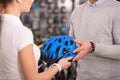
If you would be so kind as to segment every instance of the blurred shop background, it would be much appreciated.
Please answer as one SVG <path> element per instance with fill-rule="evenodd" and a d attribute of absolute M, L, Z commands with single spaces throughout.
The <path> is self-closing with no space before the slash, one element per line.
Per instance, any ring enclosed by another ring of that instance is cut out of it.
<path fill-rule="evenodd" d="M 73 10 L 75 8 L 87 0 L 35 0 L 31 8 L 31 11 L 28 13 L 23 13 L 21 17 L 21 19 L 24 25 L 32 30 L 32 31 L 34 35 L 34 37 L 35 43 L 39 45 L 40 44 L 47 39 L 52 36 L 57 35 L 67 35 L 69 30 L 69 20 L 71 13 Z"/>
<path fill-rule="evenodd" d="M 31 11 L 28 13 L 23 13 L 21 17 L 21 19 L 24 25 L 32 30 L 32 31 L 34 35 L 34 39 L 35 43 L 39 45 L 40 44 L 50 37 L 56 35 L 67 35 L 69 30 L 69 20 L 71 13 L 73 10 L 73 9 L 77 7 L 86 1 L 88 0 L 35 0 L 31 8 Z M 116 0 L 119 1 L 120 1 L 120 0 Z"/>
<path fill-rule="evenodd" d="M 78 6 L 88 0 L 35 0 L 31 8 L 31 11 L 28 13 L 24 13 L 22 14 L 21 19 L 24 25 L 30 29 L 32 30 L 34 37 L 35 44 L 39 45 L 43 43 L 44 41 L 53 36 L 58 35 L 68 35 L 69 31 L 69 22 L 70 16 L 74 8 L 78 7 Z M 76 78 L 76 62 L 73 62 L 71 66 L 68 70 L 64 70 L 59 73 L 58 72 L 52 80 L 75 80 Z M 40 60 L 38 64 L 40 66 L 38 72 L 40 72 L 44 71 L 47 67 L 47 65 L 43 62 L 45 61 Z"/>

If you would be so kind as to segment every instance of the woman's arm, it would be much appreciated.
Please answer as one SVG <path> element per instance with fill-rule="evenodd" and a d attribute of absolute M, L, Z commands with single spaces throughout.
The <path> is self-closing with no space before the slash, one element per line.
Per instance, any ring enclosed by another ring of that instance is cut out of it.
<path fill-rule="evenodd" d="M 29 45 L 21 50 L 19 52 L 19 58 L 21 65 L 25 80 L 51 80 L 58 71 L 60 69 L 56 66 L 53 66 L 53 67 L 41 73 L 38 73 L 38 71 L 36 67 L 36 64 L 33 52 L 33 45 L 31 45 L 33 44 Z M 61 59 L 58 63 L 61 67 L 63 69 L 67 69 L 70 65 L 71 63 L 67 61 L 71 59 L 69 56 L 69 58 L 63 59 Z"/>

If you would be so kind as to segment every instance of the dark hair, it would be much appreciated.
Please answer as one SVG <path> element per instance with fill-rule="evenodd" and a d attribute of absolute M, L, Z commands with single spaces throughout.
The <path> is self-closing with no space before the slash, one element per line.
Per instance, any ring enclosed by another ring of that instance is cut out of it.
<path fill-rule="evenodd" d="M 0 13 L 1 14 L 3 9 L 7 6 L 7 4 L 11 3 L 13 0 L 0 0 Z M 2 16 L 0 14 L 0 32 L 1 34 L 1 27 L 2 23 L 1 20 Z"/>
<path fill-rule="evenodd" d="M 1 14 L 0 17 L 0 34 L 1 32 L 1 23 L 2 25 L 1 18 Z M 1 13 L 1 6 L 0 8 L 0 15 Z"/>

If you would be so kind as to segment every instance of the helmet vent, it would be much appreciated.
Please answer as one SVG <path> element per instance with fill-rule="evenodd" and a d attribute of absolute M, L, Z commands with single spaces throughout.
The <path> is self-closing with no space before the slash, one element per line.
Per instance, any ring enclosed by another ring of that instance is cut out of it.
<path fill-rule="evenodd" d="M 70 45 L 74 44 L 73 43 L 72 39 L 70 42 Z"/>
<path fill-rule="evenodd" d="M 60 46 L 58 46 L 56 50 L 56 54 L 59 54 Z"/>
<path fill-rule="evenodd" d="M 52 44 L 50 42 L 50 44 L 47 48 L 47 53 L 50 48 Z"/>
<path fill-rule="evenodd" d="M 60 40 L 62 39 L 58 38 L 54 41 L 58 41 L 60 43 L 62 41 Z"/>
<path fill-rule="evenodd" d="M 68 41 L 66 41 L 65 43 L 66 47 L 68 45 Z"/>
<path fill-rule="evenodd" d="M 66 50 L 65 47 L 62 52 L 63 55 L 69 52 L 71 50 L 69 49 Z"/>

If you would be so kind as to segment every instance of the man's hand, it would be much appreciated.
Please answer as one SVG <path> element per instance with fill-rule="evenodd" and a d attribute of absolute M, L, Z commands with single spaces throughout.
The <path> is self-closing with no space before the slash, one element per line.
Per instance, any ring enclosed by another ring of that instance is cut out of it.
<path fill-rule="evenodd" d="M 89 41 L 84 41 L 74 40 L 74 42 L 79 46 L 72 52 L 74 53 L 78 53 L 74 59 L 72 60 L 75 61 L 80 59 L 88 53 L 91 49 L 91 45 Z"/>

